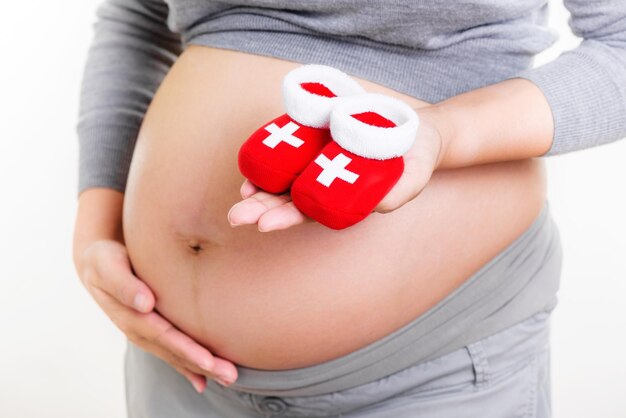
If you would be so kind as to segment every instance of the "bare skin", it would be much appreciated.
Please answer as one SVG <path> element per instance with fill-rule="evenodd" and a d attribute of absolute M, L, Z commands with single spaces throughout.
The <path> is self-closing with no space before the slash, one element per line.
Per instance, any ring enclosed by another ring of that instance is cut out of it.
<path fill-rule="evenodd" d="M 448 140 L 454 135 L 437 130 L 412 152 L 414 163 L 406 170 L 412 174 L 381 207 L 364 222 L 338 233 L 304 218 L 290 207 L 288 197 L 263 196 L 244 182 L 236 167 L 237 150 L 248 135 L 264 122 L 284 112 L 279 91 L 283 75 L 300 64 L 224 50 L 190 47 L 183 53 L 163 83 L 149 109 L 138 140 L 124 200 L 123 234 L 135 274 L 151 289 L 149 307 L 153 302 L 157 312 L 216 356 L 234 364 L 263 369 L 283 369 L 308 366 L 344 355 L 376 340 L 416 318 L 455 289 L 533 223 L 545 200 L 545 176 L 541 160 L 526 158 L 544 152 L 546 143 L 529 144 L 515 160 L 474 165 L 499 160 L 498 155 L 477 154 L 475 147 L 467 152 Z M 390 94 L 405 101 L 428 116 L 427 103 L 364 80 L 359 80 L 367 90 Z M 244 197 L 256 207 L 230 210 Z M 258 201 L 266 198 L 277 205 L 258 207 Z M 280 211 L 265 217 L 271 208 Z M 438 126 L 435 112 L 431 126 Z"/>

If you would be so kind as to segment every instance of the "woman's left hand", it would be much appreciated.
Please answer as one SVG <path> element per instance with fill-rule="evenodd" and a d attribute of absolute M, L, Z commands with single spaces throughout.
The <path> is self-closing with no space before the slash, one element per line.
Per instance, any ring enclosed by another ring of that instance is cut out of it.
<path fill-rule="evenodd" d="M 375 208 L 375 212 L 387 213 L 397 209 L 418 196 L 430 179 L 433 173 L 440 165 L 446 150 L 446 145 L 440 130 L 434 121 L 439 119 L 436 108 L 431 106 L 418 111 L 420 122 L 417 137 L 411 149 L 403 156 L 405 165 L 403 174 L 391 190 Z M 241 187 L 240 192 L 243 200 L 235 204 L 228 213 L 228 219 L 231 226 L 258 224 L 258 231 L 265 232 L 284 229 L 313 220 L 299 211 L 293 203 L 288 193 L 280 195 L 273 194 L 260 190 L 247 179 Z"/>

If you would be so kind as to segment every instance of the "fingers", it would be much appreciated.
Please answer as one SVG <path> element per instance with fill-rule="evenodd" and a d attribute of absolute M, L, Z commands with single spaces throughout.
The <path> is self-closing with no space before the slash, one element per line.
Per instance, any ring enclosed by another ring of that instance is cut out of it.
<path fill-rule="evenodd" d="M 283 229 L 310 221 L 312 220 L 300 212 L 293 203 L 288 194 L 276 195 L 261 191 L 257 191 L 249 197 L 233 206 L 229 212 L 228 217 L 230 224 L 234 226 L 249 224 L 258 224 L 259 231 L 266 232 Z M 252 188 L 249 189 L 245 182 L 241 189 L 246 188 L 245 192 L 252 192 Z"/>
<path fill-rule="evenodd" d="M 203 393 L 206 388 L 206 378 L 199 374 L 194 373 L 180 366 L 173 366 L 177 371 L 187 379 L 198 393 Z"/>
<path fill-rule="evenodd" d="M 108 241 L 95 244 L 83 255 L 85 267 L 81 278 L 96 302 L 122 332 L 135 344 L 158 356 L 174 367 L 189 380 L 197 391 L 202 392 L 206 386 L 205 375 L 209 375 L 223 385 L 229 385 L 237 379 L 237 369 L 231 362 L 214 356 L 205 348 L 183 333 L 153 310 L 155 301 L 154 295 L 147 286 L 133 274 L 126 250 L 120 243 Z"/>
<path fill-rule="evenodd" d="M 96 263 L 96 273 L 91 281 L 92 285 L 111 295 L 121 303 L 140 312 L 148 312 L 153 309 L 155 301 L 154 295 L 145 283 L 138 279 L 133 273 L 126 253 L 99 259 L 101 260 Z"/>
<path fill-rule="evenodd" d="M 259 231 L 266 232 L 288 228 L 300 224 L 312 221 L 295 207 L 288 194 L 278 195 L 262 191 L 246 178 L 240 189 L 240 194 L 244 200 L 234 205 L 228 213 L 228 219 L 231 226 L 258 224 Z"/>
<path fill-rule="evenodd" d="M 231 362 L 214 356 L 205 348 L 183 333 L 164 318 L 154 311 L 144 314 L 135 312 L 121 304 L 114 298 L 98 288 L 94 288 L 93 293 L 96 301 L 124 334 L 135 344 L 158 356 L 173 366 L 183 367 L 191 373 L 206 375 L 218 379 L 224 384 L 228 385 L 237 379 L 237 369 Z M 196 387 L 198 379 L 189 380 Z M 194 378 L 190 374 L 189 378 Z"/>
<path fill-rule="evenodd" d="M 148 340 L 170 352 L 178 358 L 182 359 L 225 382 L 232 382 L 236 380 L 237 374 L 236 367 L 230 362 L 213 356 L 209 351 L 176 328 L 162 317 L 154 312 L 145 315 L 145 320 L 148 326 L 147 331 L 147 336 Z"/>
<path fill-rule="evenodd" d="M 197 372 L 184 365 L 182 361 L 162 348 L 156 345 L 150 343 L 145 340 L 141 340 L 137 341 L 133 341 L 133 344 L 137 345 L 145 351 L 147 351 L 160 358 L 171 366 L 191 383 L 191 384 L 198 393 L 202 393 L 206 388 L 206 377 L 201 372 Z M 219 383 L 225 384 L 218 380 Z"/>
<path fill-rule="evenodd" d="M 233 206 L 228 213 L 228 217 L 229 221 L 232 226 L 244 225 L 257 223 L 261 216 L 269 210 L 288 203 L 290 200 L 289 196 L 285 194 L 281 195 L 277 195 L 261 191 L 259 191 Z"/>
<path fill-rule="evenodd" d="M 260 191 L 260 189 L 247 179 L 246 179 L 242 185 L 240 189 L 240 192 L 242 199 L 246 199 L 256 193 Z"/>
<path fill-rule="evenodd" d="M 287 203 L 273 208 L 262 214 L 258 221 L 258 229 L 262 232 L 285 229 L 303 223 L 312 221 L 312 219 L 306 216 L 302 212 L 301 213 L 291 200 Z"/>
<path fill-rule="evenodd" d="M 207 381 L 207 377 L 204 371 L 192 366 L 186 365 L 184 361 L 176 357 L 171 353 L 165 350 L 161 347 L 144 341 L 142 349 L 149 351 L 169 364 L 179 372 L 184 377 L 189 381 L 197 392 L 201 393 L 206 389 Z M 209 377 L 224 386 L 229 386 L 234 381 L 227 380 L 214 376 Z"/>

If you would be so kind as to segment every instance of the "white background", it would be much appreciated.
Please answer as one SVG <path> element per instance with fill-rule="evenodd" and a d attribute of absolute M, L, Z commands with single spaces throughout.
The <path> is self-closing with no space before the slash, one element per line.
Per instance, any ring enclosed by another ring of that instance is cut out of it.
<path fill-rule="evenodd" d="M 62 417 L 67 418 L 112 418 L 125 416 L 122 360 L 124 347 L 123 336 L 90 298 L 78 280 L 71 261 L 71 237 L 76 207 L 77 140 L 74 132 L 80 79 L 98 0 L 63 2 L 37 0 L 11 2 L 3 6 L 3 22 L 0 28 L 0 50 L 4 54 L 0 66 L 0 346 L 0 418 Z M 552 356 L 553 404 L 554 418 L 587 417 L 626 418 L 626 185 L 626 140 L 613 144 L 548 159 L 549 171 L 549 200 L 563 240 L 565 259 L 557 310 L 553 313 Z M 567 29 L 567 14 L 557 0 L 552 11 L 551 26 L 561 33 L 561 41 L 539 57 L 539 63 L 555 58 L 560 51 L 574 47 L 578 41 Z"/>

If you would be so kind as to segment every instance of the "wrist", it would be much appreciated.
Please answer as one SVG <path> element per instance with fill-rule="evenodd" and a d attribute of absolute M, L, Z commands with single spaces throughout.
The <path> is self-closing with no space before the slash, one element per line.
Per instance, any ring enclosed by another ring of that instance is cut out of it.
<path fill-rule="evenodd" d="M 87 190 L 80 195 L 77 213 L 74 227 L 73 248 L 73 258 L 76 269 L 79 269 L 80 260 L 83 253 L 92 243 L 102 240 L 111 240 L 124 243 L 122 226 L 123 196 L 121 192 L 112 189 L 100 188 L 94 188 Z"/>
<path fill-rule="evenodd" d="M 433 131 L 439 142 L 439 149 L 434 170 L 449 168 L 454 165 L 451 160 L 451 156 L 453 153 L 453 146 L 456 136 L 456 125 L 450 111 L 446 106 L 439 104 L 435 104 L 426 107 L 420 108 L 418 114 L 422 128 L 428 125 L 428 129 Z"/>
<path fill-rule="evenodd" d="M 464 93 L 420 110 L 432 123 L 441 136 L 442 152 L 436 168 L 458 168 L 482 164 L 531 158 L 544 155 L 551 146 L 554 128 L 550 106 L 540 90 L 529 81 L 521 79 L 512 79 Z"/>

